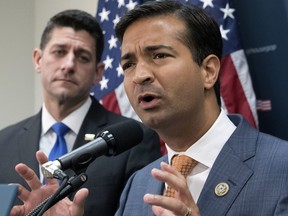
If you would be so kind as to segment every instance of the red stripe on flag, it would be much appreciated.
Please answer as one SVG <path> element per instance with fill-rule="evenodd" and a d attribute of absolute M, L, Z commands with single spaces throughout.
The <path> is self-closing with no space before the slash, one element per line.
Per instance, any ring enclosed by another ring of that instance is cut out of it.
<path fill-rule="evenodd" d="M 222 58 L 221 63 L 220 79 L 221 85 L 221 95 L 223 99 L 228 112 L 229 113 L 237 113 L 242 114 L 249 123 L 256 128 L 256 124 L 252 113 L 243 89 L 243 87 L 240 82 L 235 68 L 232 60 L 229 55 L 227 56 Z"/>
<path fill-rule="evenodd" d="M 113 112 L 121 115 L 120 109 L 119 106 L 116 95 L 114 91 L 113 91 L 107 95 L 102 99 L 102 103 L 105 108 Z"/>

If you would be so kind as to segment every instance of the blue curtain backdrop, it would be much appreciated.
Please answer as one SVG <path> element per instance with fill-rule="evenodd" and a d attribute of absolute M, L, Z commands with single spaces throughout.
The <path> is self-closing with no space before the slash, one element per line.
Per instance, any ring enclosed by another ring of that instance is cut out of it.
<path fill-rule="evenodd" d="M 262 1 L 264 0 L 234 0 L 234 6 L 236 9 L 236 14 L 239 25 L 239 29 L 250 70 L 251 77 L 258 104 L 259 130 L 279 137 L 288 140 L 288 64 L 288 1 L 284 0 Z"/>

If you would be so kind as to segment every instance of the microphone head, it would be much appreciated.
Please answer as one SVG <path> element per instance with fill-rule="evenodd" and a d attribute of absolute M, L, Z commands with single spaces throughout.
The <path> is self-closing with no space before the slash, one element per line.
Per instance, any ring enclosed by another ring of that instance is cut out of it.
<path fill-rule="evenodd" d="M 143 139 L 143 130 L 139 122 L 135 121 L 137 120 L 128 119 L 128 120 L 117 123 L 107 127 L 101 133 L 97 135 L 97 137 L 101 137 L 107 142 L 109 146 L 108 148 L 108 152 L 106 155 L 110 156 L 119 154 L 135 146 L 140 143 Z"/>

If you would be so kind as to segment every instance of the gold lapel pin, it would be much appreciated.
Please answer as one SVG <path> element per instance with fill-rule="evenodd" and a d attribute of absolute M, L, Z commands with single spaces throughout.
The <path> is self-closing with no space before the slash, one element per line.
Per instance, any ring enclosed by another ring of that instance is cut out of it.
<path fill-rule="evenodd" d="M 95 136 L 95 134 L 85 134 L 84 140 L 86 141 L 90 141 L 94 140 Z"/>
<path fill-rule="evenodd" d="M 227 194 L 229 190 L 229 185 L 227 183 L 223 182 L 222 182 L 218 184 L 217 184 L 215 188 L 215 194 L 220 197 L 221 197 Z"/>

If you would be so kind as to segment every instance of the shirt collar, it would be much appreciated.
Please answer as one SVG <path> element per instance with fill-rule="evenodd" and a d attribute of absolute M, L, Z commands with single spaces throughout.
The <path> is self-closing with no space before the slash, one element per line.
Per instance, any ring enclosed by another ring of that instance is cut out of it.
<path fill-rule="evenodd" d="M 92 99 L 89 97 L 88 97 L 84 104 L 67 116 L 62 122 L 68 126 L 75 134 L 78 134 L 79 131 L 83 121 L 92 103 Z M 42 109 L 42 135 L 46 134 L 53 124 L 57 122 L 56 121 L 48 111 L 45 105 L 46 104 L 43 104 Z"/>
<path fill-rule="evenodd" d="M 220 114 L 212 126 L 203 136 L 184 152 L 176 152 L 171 149 L 166 143 L 166 145 L 168 156 L 169 164 L 171 159 L 174 154 L 184 154 L 196 160 L 200 163 L 208 167 L 212 167 L 217 157 L 224 145 L 227 141 L 236 128 L 236 127 L 231 121 L 222 109 L 221 110 Z"/>

